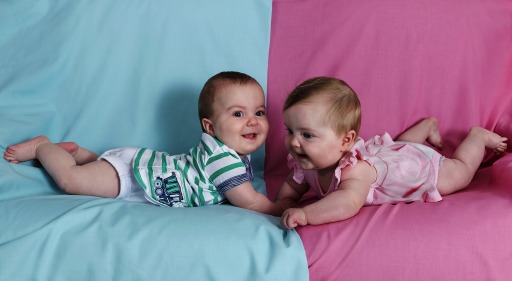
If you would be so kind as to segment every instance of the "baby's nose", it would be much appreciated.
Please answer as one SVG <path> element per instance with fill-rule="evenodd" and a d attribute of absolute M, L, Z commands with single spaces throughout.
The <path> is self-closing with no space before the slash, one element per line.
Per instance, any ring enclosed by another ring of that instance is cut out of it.
<path fill-rule="evenodd" d="M 295 147 L 299 147 L 300 145 L 300 144 L 298 140 L 295 136 L 290 136 L 290 142 L 291 146 Z"/>
<path fill-rule="evenodd" d="M 250 117 L 247 123 L 248 126 L 257 126 L 259 124 L 258 120 L 254 117 Z"/>

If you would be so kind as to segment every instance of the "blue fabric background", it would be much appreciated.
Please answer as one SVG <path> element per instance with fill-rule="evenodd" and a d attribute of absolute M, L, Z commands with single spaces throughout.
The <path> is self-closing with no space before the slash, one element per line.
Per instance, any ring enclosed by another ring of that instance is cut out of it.
<path fill-rule="evenodd" d="M 212 3 L 201 1 L 21 1 L 0 2 L 0 73 L 1 107 L 0 148 L 5 149 L 6 145 L 22 141 L 40 134 L 48 135 L 53 141 L 74 141 L 98 153 L 118 146 L 144 146 L 167 151 L 173 154 L 184 152 L 199 142 L 201 133 L 197 113 L 197 97 L 204 82 L 219 71 L 232 70 L 244 72 L 256 78 L 266 90 L 271 1 L 227 1 Z M 262 149 L 254 155 L 256 168 L 262 169 Z"/>
<path fill-rule="evenodd" d="M 99 153 L 111 148 L 123 146 L 142 146 L 166 151 L 172 154 L 182 153 L 198 143 L 201 131 L 197 114 L 197 96 L 204 82 L 212 75 L 224 70 L 235 70 L 251 74 L 266 89 L 271 10 L 271 0 L 245 1 L 232 0 L 212 1 L 183 0 L 167 1 L 92 1 L 84 0 L 62 1 L 18 1 L 0 1 L 0 154 L 10 144 L 21 142 L 38 135 L 48 135 L 53 142 L 76 141 L 82 146 Z M 298 233 L 281 229 L 277 218 L 229 206 L 212 206 L 188 209 L 161 208 L 148 204 L 62 194 L 45 172 L 29 163 L 14 165 L 0 159 L 0 279 L 5 280 L 252 280 L 304 280 L 308 279 L 306 259 Z M 254 169 L 262 172 L 263 148 L 253 154 Z M 254 183 L 259 191 L 265 191 L 264 184 L 260 179 Z"/>

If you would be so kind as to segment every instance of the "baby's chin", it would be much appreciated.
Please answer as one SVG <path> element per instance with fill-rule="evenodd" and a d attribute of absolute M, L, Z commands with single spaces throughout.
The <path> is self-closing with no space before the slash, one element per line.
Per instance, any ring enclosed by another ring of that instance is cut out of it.
<path fill-rule="evenodd" d="M 259 146 L 255 148 L 254 148 L 234 149 L 239 156 L 245 156 L 250 154 L 257 150 L 257 149 Z"/>
<path fill-rule="evenodd" d="M 298 164 L 301 169 L 306 170 L 312 170 L 316 168 L 309 162 L 304 160 L 300 161 L 301 160 L 297 161 Z"/>
<path fill-rule="evenodd" d="M 239 156 L 246 156 L 252 154 L 256 149 L 252 150 L 238 150 L 240 151 L 235 150 Z"/>
<path fill-rule="evenodd" d="M 295 158 L 298 165 L 301 169 L 306 170 L 321 170 L 331 168 L 331 166 L 325 167 L 321 167 L 319 165 L 318 167 L 316 163 L 312 163 L 311 159 L 310 159 L 306 157 L 302 156 L 302 158 L 298 158 L 298 157 Z"/>

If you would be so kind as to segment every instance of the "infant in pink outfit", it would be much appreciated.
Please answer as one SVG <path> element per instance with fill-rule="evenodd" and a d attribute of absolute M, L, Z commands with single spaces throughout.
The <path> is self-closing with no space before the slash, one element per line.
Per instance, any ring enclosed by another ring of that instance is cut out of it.
<path fill-rule="evenodd" d="M 344 220 L 356 215 L 362 206 L 421 200 L 428 202 L 436 202 L 442 200 L 442 196 L 452 193 L 464 188 L 470 183 L 488 148 L 501 155 L 507 148 L 506 138 L 480 127 L 472 127 L 466 137 L 455 151 L 452 158 L 445 158 L 434 149 L 422 143 L 427 142 L 436 148 L 442 148 L 442 141 L 439 133 L 437 119 L 432 117 L 424 119 L 400 135 L 395 142 L 386 132 L 365 142 L 358 135 L 361 124 L 361 104 L 355 92 L 343 80 L 327 77 L 318 77 L 307 80 L 294 89 L 287 98 L 283 107 L 283 116 L 288 132 L 285 143 L 289 153 L 289 166 L 292 172 L 277 194 L 276 202 L 286 209 L 281 218 L 281 222 L 286 229 L 309 224 L 314 225 Z M 296 209 L 296 204 L 311 188 L 320 199 L 316 202 Z"/>

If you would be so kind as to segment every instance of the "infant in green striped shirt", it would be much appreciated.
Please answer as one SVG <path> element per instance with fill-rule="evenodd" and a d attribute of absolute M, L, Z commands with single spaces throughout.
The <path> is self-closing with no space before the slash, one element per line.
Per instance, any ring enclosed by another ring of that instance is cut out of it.
<path fill-rule="evenodd" d="M 27 141 L 7 147 L 3 158 L 14 164 L 31 160 L 38 160 L 62 190 L 70 194 L 74 194 L 123 199 L 129 201 L 148 201 L 157 205 L 176 207 L 193 207 L 205 205 L 229 203 L 236 206 L 279 217 L 284 212 L 282 208 L 254 189 L 251 183 L 253 176 L 250 160 L 250 154 L 263 144 L 267 136 L 269 126 L 266 114 L 265 99 L 262 87 L 252 76 L 231 70 L 214 75 L 206 82 L 201 91 L 198 103 L 198 113 L 203 132 L 200 143 L 184 154 L 174 155 L 146 148 L 124 147 L 110 150 L 100 155 L 79 146 L 74 142 L 52 143 L 46 136 L 39 136 Z"/>

